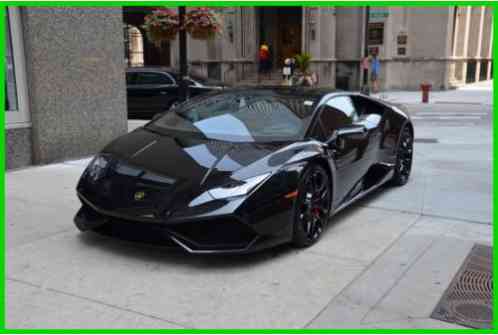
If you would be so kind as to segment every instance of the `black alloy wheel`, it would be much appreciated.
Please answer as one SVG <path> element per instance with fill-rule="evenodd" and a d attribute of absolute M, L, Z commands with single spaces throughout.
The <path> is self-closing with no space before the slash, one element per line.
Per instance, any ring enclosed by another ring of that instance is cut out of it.
<path fill-rule="evenodd" d="M 294 233 L 293 244 L 299 247 L 306 247 L 315 243 L 320 237 L 328 221 L 331 204 L 331 189 L 329 177 L 326 171 L 322 166 L 313 164 L 306 169 L 301 180 L 295 205 Z"/>
<path fill-rule="evenodd" d="M 401 186 L 406 184 L 410 176 L 412 166 L 413 156 L 413 136 L 411 131 L 409 127 L 405 127 L 402 131 L 399 145 L 398 150 L 394 176 L 393 175 L 392 183 L 397 186 Z"/>

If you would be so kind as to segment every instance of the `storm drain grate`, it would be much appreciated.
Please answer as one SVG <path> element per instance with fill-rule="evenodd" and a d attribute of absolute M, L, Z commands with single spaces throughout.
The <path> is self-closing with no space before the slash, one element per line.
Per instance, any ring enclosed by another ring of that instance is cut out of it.
<path fill-rule="evenodd" d="M 464 326 L 483 329 L 492 328 L 492 247 L 481 245 L 474 245 L 474 246 L 457 273 L 433 312 L 431 317 L 442 321 L 459 324 Z"/>
<path fill-rule="evenodd" d="M 436 138 L 416 138 L 415 137 L 414 142 L 419 143 L 438 143 L 438 139 Z"/>

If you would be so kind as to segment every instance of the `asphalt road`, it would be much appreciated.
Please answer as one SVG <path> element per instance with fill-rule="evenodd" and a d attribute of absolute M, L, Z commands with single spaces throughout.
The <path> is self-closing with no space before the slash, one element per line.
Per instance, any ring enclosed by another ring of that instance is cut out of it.
<path fill-rule="evenodd" d="M 8 328 L 187 328 L 238 327 L 267 328 L 272 327 L 295 328 L 309 327 L 330 328 L 453 328 L 457 326 L 430 319 L 430 314 L 473 244 L 477 242 L 491 245 L 491 177 L 492 155 L 491 106 L 475 104 L 436 104 L 432 105 L 407 105 L 414 119 L 416 138 L 413 174 L 409 183 L 402 188 L 384 188 L 334 218 L 318 244 L 308 249 L 298 250 L 285 246 L 257 254 L 238 257 L 202 257 L 119 241 L 91 234 L 80 234 L 71 221 L 79 205 L 73 189 L 88 160 L 76 161 L 10 172 L 6 174 L 7 244 L 6 320 Z"/>

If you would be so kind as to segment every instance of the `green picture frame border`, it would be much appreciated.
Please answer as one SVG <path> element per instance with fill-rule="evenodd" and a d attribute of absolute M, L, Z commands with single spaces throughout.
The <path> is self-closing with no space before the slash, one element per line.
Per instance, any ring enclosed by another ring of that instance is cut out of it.
<path fill-rule="evenodd" d="M 0 334 L 257 334 L 358 334 L 362 333 L 371 334 L 498 334 L 498 306 L 496 289 L 493 293 L 493 328 L 488 330 L 476 329 L 266 329 L 239 329 L 235 328 L 223 329 L 101 329 L 12 329 L 6 328 L 6 264 L 5 239 L 6 233 L 5 214 L 5 112 L 0 114 L 0 122 L 4 129 L 0 134 L 0 168 L 2 172 L 0 179 L 1 193 L 0 212 L 2 216 L 0 235 L 0 248 L 3 252 L 0 262 L 0 278 L 3 278 L 0 285 L 0 316 Z M 69 7 L 95 7 L 130 6 L 207 6 L 212 7 L 241 6 L 370 6 L 427 7 L 456 6 L 487 6 L 493 8 L 493 38 L 492 42 L 496 41 L 498 2 L 492 1 L 364 1 L 357 0 L 347 1 L 295 1 L 251 0 L 243 1 L 223 0 L 203 1 L 198 0 L 188 1 L 132 1 L 126 0 L 104 1 L 31 1 L 0 1 L 0 31 L 6 31 L 6 6 Z M 492 157 L 498 157 L 498 135 L 497 131 L 498 119 L 493 114 L 492 129 L 493 138 L 492 149 Z M 0 100 L 5 111 L 5 70 L 0 72 Z M 493 194 L 498 191 L 496 165 L 493 158 L 492 173 Z M 498 252 L 493 247 L 493 277 L 497 278 Z M 5 59 L 5 35 L 3 32 L 0 36 L 0 58 Z M 498 99 L 497 90 L 497 82 L 493 81 L 493 113 Z M 493 69 L 497 68 L 498 48 L 493 44 Z M 492 209 L 492 219 L 495 223 L 498 213 L 495 209 L 498 201 L 493 197 Z M 498 228 L 493 225 L 493 239 L 497 234 Z"/>

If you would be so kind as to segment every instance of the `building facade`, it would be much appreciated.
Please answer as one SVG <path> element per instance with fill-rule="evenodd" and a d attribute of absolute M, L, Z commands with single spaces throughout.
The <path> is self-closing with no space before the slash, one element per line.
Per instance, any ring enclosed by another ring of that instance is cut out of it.
<path fill-rule="evenodd" d="M 359 89 L 363 75 L 360 66 L 367 45 L 368 51 L 378 53 L 381 61 L 380 83 L 382 89 L 419 89 L 420 83 L 425 82 L 431 83 L 435 89 L 445 89 L 463 84 L 491 78 L 492 8 L 481 6 L 435 7 L 340 7 L 236 7 L 219 9 L 224 19 L 224 34 L 210 41 L 188 40 L 190 71 L 230 83 L 246 84 L 256 82 L 258 65 L 258 47 L 263 41 L 270 45 L 273 68 L 273 78 L 280 78 L 283 60 L 297 53 L 306 52 L 312 55 L 312 70 L 318 74 L 319 84 L 344 89 Z M 130 65 L 153 65 L 178 66 L 178 41 L 173 41 L 160 48 L 162 55 L 158 61 L 156 55 L 160 52 L 143 52 L 146 56 L 143 63 L 130 63 Z M 152 8 L 124 8 L 124 19 L 128 26 L 140 31 L 140 17 L 151 11 Z M 141 38 L 148 49 L 154 49 L 142 30 Z"/>
<path fill-rule="evenodd" d="M 188 40 L 190 70 L 201 75 L 235 84 L 256 84 L 258 79 L 258 49 L 261 42 L 269 43 L 271 49 L 273 69 L 269 80 L 280 81 L 282 60 L 302 51 L 312 54 L 311 69 L 318 74 L 319 85 L 356 90 L 363 81 L 360 65 L 368 40 L 368 50 L 378 52 L 381 60 L 381 89 L 418 89 L 421 82 L 430 82 L 436 90 L 492 78 L 492 8 L 480 6 L 453 7 L 369 7 L 290 7 L 226 7 L 218 9 L 224 17 L 224 34 L 210 41 Z M 178 40 L 164 43 L 158 47 L 148 41 L 142 27 L 144 16 L 154 8 L 148 7 L 103 8 L 75 7 L 9 7 L 6 12 L 6 79 L 5 106 L 6 168 L 11 169 L 34 164 L 41 164 L 90 155 L 127 130 L 127 115 L 125 73 L 126 66 L 156 65 L 178 67 Z"/>
<path fill-rule="evenodd" d="M 125 63 L 123 55 L 122 8 L 77 8 L 61 7 L 57 8 L 9 7 L 6 13 L 7 44 L 6 49 L 6 110 L 5 114 L 6 168 L 11 169 L 33 164 L 41 164 L 93 154 L 114 138 L 127 131 L 125 73 Z"/>

